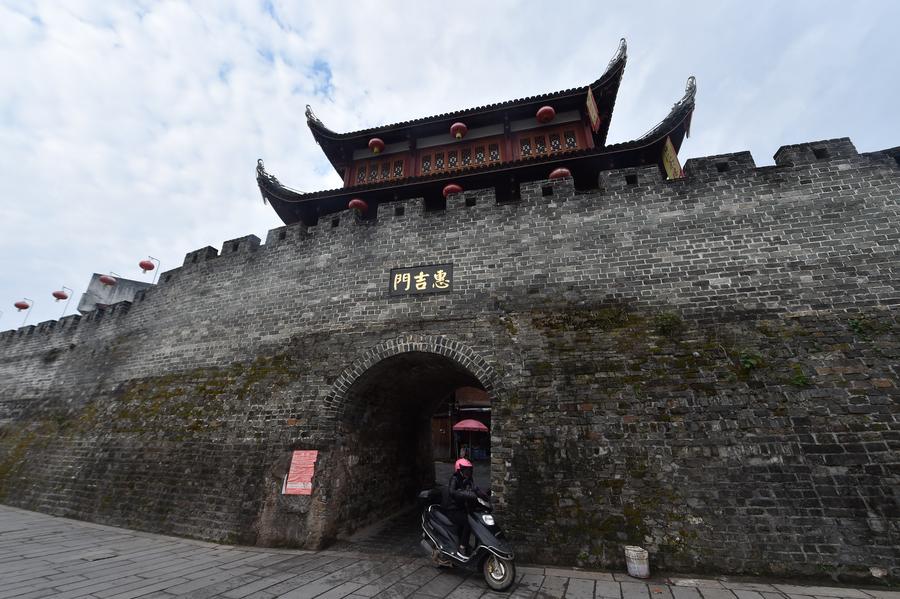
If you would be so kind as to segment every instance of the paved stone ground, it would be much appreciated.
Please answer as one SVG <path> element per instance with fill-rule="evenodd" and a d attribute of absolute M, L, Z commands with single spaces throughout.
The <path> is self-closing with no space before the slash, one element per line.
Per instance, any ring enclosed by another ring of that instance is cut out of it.
<path fill-rule="evenodd" d="M 420 547 L 421 531 L 421 514 L 414 506 L 409 509 L 357 533 L 350 538 L 342 539 L 330 547 L 330 550 L 371 554 L 388 554 L 398 557 L 423 557 L 423 551 Z"/>
<path fill-rule="evenodd" d="M 478 575 L 463 570 L 435 570 L 426 559 L 404 555 L 331 550 L 317 552 L 223 546 L 81 522 L 0 506 L 0 599 L 57 598 L 137 599 L 190 598 L 269 599 L 273 598 L 312 599 L 397 599 L 409 597 L 420 599 L 632 599 L 900 599 L 900 590 L 878 590 L 724 580 L 674 578 L 640 581 L 619 573 L 590 572 L 538 567 L 519 567 L 519 581 L 508 594 L 490 593 Z"/>
<path fill-rule="evenodd" d="M 421 557 L 422 551 L 419 547 L 421 535 L 421 514 L 415 506 L 409 506 L 407 509 L 370 527 L 358 532 L 349 538 L 339 540 L 332 548 L 333 550 L 380 554 L 387 553 L 402 557 Z M 476 485 L 487 491 L 490 487 L 490 479 L 489 462 L 475 462 L 474 476 Z M 446 486 L 453 472 L 453 463 L 434 462 L 437 485 Z"/>

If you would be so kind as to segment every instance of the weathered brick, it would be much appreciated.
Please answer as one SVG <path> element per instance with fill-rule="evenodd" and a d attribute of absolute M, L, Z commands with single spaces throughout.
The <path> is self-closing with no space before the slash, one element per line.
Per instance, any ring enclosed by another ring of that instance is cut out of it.
<path fill-rule="evenodd" d="M 407 502 L 431 458 L 406 441 L 425 408 L 460 385 L 480 385 L 492 397 L 492 481 L 500 515 L 523 560 L 621 568 L 624 544 L 644 544 L 651 552 L 654 568 L 807 575 L 831 570 L 864 577 L 875 563 L 898 575 L 894 491 L 900 484 L 893 458 L 899 438 L 897 390 L 900 219 L 896 218 L 899 172 L 891 152 L 857 155 L 847 139 L 784 147 L 775 167 L 756 168 L 745 153 L 698 160 L 686 180 L 664 182 L 653 166 L 630 170 L 639 184 L 625 185 L 623 172 L 604 173 L 600 190 L 575 190 L 570 182 L 522 186 L 521 201 L 497 205 L 491 189 L 468 192 L 477 205 L 452 200 L 445 211 L 425 212 L 421 201 L 406 200 L 402 216 L 382 204 L 377 221 L 360 222 L 346 214 L 314 227 L 276 228 L 263 246 L 252 235 L 196 251 L 128 306 L 0 333 L 0 497 L 7 503 L 61 515 L 218 541 L 318 546 Z M 453 292 L 423 296 L 388 295 L 390 268 L 453 263 Z M 279 491 L 293 449 L 320 450 L 313 495 L 285 497 Z M 723 160 L 734 168 L 720 174 L 714 165 Z M 831 159 L 818 160 L 814 150 L 825 147 Z M 319 575 L 335 564 L 309 565 Z"/>

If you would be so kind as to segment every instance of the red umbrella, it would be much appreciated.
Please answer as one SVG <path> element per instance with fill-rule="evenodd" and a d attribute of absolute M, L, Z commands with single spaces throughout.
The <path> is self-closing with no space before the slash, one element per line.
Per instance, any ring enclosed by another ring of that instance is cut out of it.
<path fill-rule="evenodd" d="M 472 444 L 471 437 L 471 433 L 476 432 L 489 432 L 489 428 L 482 423 L 473 419 L 466 419 L 459 422 L 451 428 L 455 431 L 469 431 L 469 455 L 467 457 L 471 458 L 471 448 Z"/>
<path fill-rule="evenodd" d="M 459 422 L 453 426 L 453 430 L 456 431 L 483 432 L 489 432 L 489 428 L 482 423 L 473 419 L 467 419 Z"/>

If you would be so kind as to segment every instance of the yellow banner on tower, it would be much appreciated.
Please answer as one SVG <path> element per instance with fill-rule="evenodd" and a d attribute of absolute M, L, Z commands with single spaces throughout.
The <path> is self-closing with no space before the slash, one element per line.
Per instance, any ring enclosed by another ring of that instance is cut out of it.
<path fill-rule="evenodd" d="M 662 159 L 668 180 L 676 179 L 685 177 L 676 152 L 670 138 L 667 136 L 662 152 Z"/>
<path fill-rule="evenodd" d="M 598 107 L 591 89 L 589 85 L 586 102 L 586 106 L 592 130 L 595 134 L 599 131 L 601 120 Z"/>

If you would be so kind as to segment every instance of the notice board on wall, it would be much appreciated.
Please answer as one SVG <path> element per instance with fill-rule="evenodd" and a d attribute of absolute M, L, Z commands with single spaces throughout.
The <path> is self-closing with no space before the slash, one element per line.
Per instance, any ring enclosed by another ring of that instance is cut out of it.
<path fill-rule="evenodd" d="M 312 483 L 318 451 L 316 450 L 298 450 L 293 452 L 290 468 L 288 473 L 284 479 L 282 493 L 293 495 L 311 495 Z"/>

